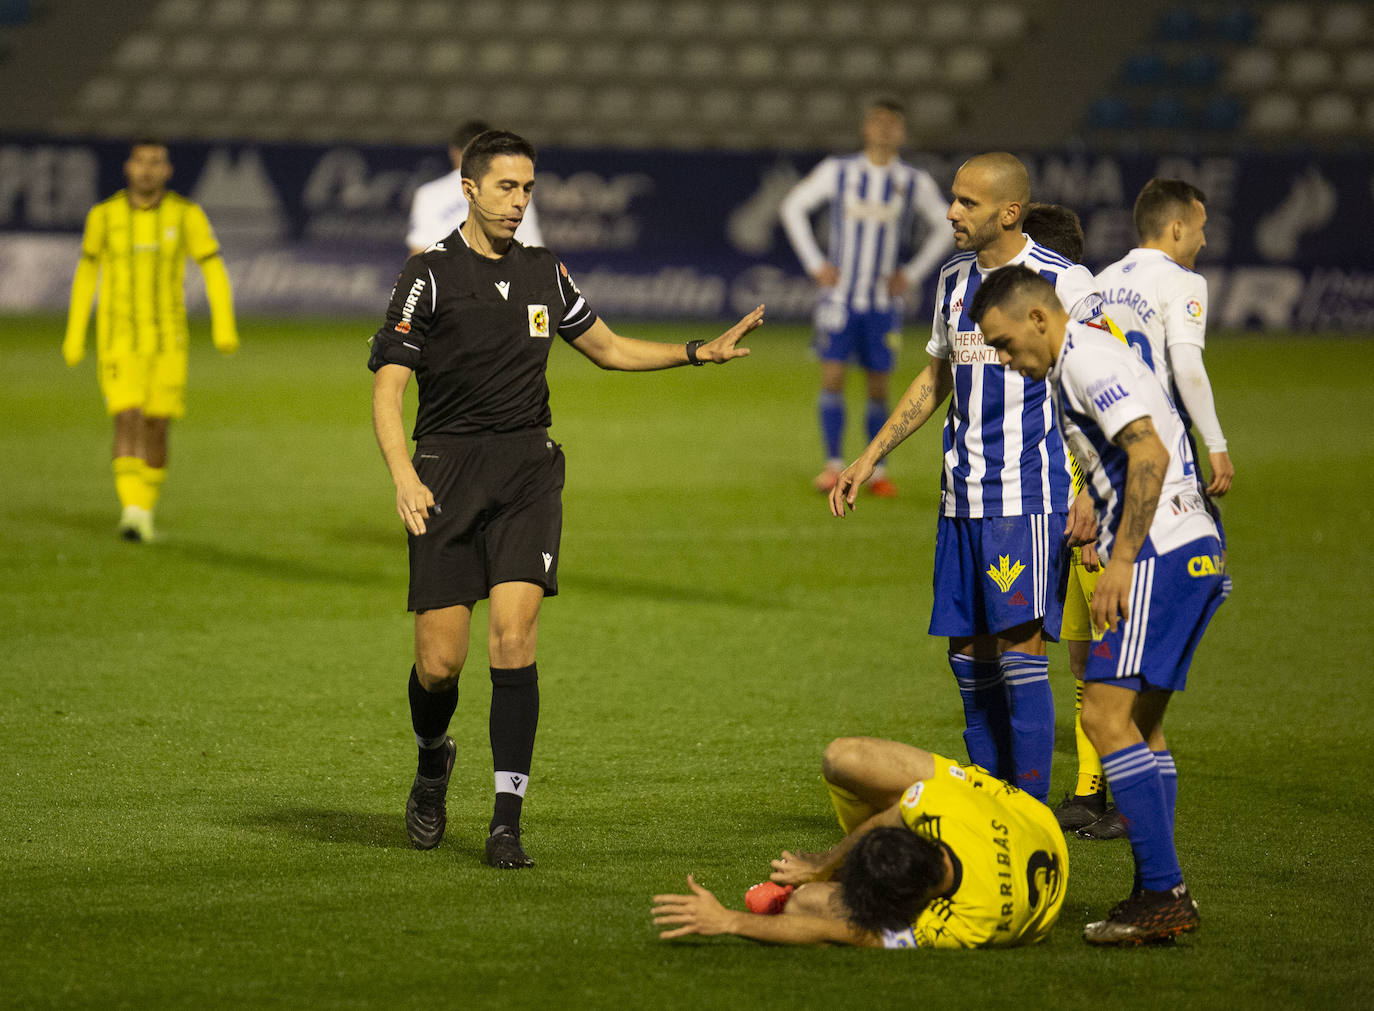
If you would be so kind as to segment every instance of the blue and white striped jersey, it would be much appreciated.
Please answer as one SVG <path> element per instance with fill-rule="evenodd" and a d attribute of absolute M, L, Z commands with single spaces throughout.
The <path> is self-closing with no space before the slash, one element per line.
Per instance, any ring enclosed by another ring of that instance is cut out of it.
<path fill-rule="evenodd" d="M 1070 500 L 1070 475 L 1061 435 L 1056 431 L 1047 382 L 1024 377 L 1000 364 L 996 351 L 984 344 L 981 329 L 969 318 L 967 310 L 986 272 L 978 266 L 975 252 L 953 256 L 944 266 L 938 279 L 932 336 L 926 350 L 932 357 L 948 359 L 953 375 L 953 390 L 943 435 L 944 463 L 941 488 L 941 510 L 945 516 L 972 518 L 1025 515 L 1067 511 Z M 1102 302 L 1091 272 L 1027 238 L 1025 247 L 1006 265 L 1023 264 L 1051 282 L 1070 317 L 1088 324 L 1102 318 Z"/>
<path fill-rule="evenodd" d="M 913 237 L 917 215 L 927 223 L 928 232 L 912 259 L 900 268 L 915 287 L 943 258 L 953 239 L 945 217 L 948 205 L 930 174 L 898 159 L 879 167 L 862 154 L 827 157 L 790 191 L 780 207 L 780 218 L 796 253 L 807 274 L 813 274 L 828 261 L 839 270 L 839 282 L 826 297 L 844 301 L 850 310 L 860 312 L 886 309 L 891 301 L 886 281 L 896 271 L 900 245 Z M 827 203 L 829 207 L 829 253 L 822 252 L 813 231 L 810 214 Z"/>
<path fill-rule="evenodd" d="M 1217 536 L 1217 529 L 1202 497 L 1196 475 L 1196 466 L 1183 422 L 1156 375 L 1137 354 L 1105 332 L 1070 321 L 1060 353 L 1046 378 L 1055 392 L 1059 425 L 1066 443 L 1088 473 L 1088 487 L 1099 517 L 1098 553 L 1108 561 L 1121 518 L 1128 463 L 1127 453 L 1111 441 L 1130 422 L 1148 416 L 1170 456 L 1159 501 L 1149 534 L 1136 559 L 1167 553 L 1202 537 Z"/>

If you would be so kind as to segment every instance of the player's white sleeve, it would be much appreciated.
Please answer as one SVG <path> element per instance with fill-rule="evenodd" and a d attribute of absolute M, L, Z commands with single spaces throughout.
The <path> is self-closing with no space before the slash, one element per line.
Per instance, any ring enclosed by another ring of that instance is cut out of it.
<path fill-rule="evenodd" d="M 1200 348 L 1204 346 L 1207 314 L 1207 286 L 1205 278 L 1196 273 L 1179 269 L 1173 272 L 1167 298 L 1162 313 L 1165 336 L 1165 347 L 1169 350 L 1181 343 L 1193 344 Z"/>
<path fill-rule="evenodd" d="M 1103 316 L 1104 306 L 1097 283 L 1091 272 L 1084 266 L 1075 264 L 1060 273 L 1056 282 L 1056 291 L 1064 308 L 1071 318 L 1083 323 L 1096 324 Z"/>
<path fill-rule="evenodd" d="M 1106 438 L 1111 441 L 1130 423 L 1140 418 L 1150 416 L 1150 405 L 1140 389 L 1130 367 L 1135 352 L 1104 334 L 1100 342 L 1085 353 L 1079 353 L 1065 358 L 1060 381 L 1070 403 L 1093 419 Z"/>
<path fill-rule="evenodd" d="M 949 359 L 952 355 L 952 345 L 949 334 L 948 322 L 941 311 L 940 296 L 940 287 L 937 283 L 933 316 L 931 338 L 927 345 L 926 350 L 931 357 L 936 358 Z"/>
<path fill-rule="evenodd" d="M 545 245 L 539 225 L 535 206 L 532 202 L 527 205 L 526 211 L 521 224 L 514 234 L 516 240 L 527 246 L 541 246 Z"/>
<path fill-rule="evenodd" d="M 928 231 L 921 245 L 911 260 L 903 269 L 906 278 L 913 286 L 919 284 L 948 254 L 953 247 L 953 234 L 947 218 L 948 205 L 932 177 L 923 170 L 916 173 L 914 210 L 926 223 Z"/>
<path fill-rule="evenodd" d="M 1189 343 L 1177 343 L 1169 349 L 1169 361 L 1172 377 L 1183 405 L 1210 452 L 1227 452 L 1227 444 L 1217 417 L 1210 382 L 1204 366 L 1201 346 Z"/>
<path fill-rule="evenodd" d="M 433 188 L 427 185 L 422 185 L 416 189 L 413 197 L 406 243 L 410 249 L 423 249 L 444 236 L 442 232 L 436 233 L 435 213 L 433 193 Z"/>
<path fill-rule="evenodd" d="M 779 212 L 785 231 L 801 264 L 809 275 L 814 275 L 826 261 L 824 254 L 817 243 L 809 215 L 821 206 L 837 198 L 836 187 L 838 183 L 839 165 L 835 158 L 826 158 L 792 189 L 783 200 Z"/>

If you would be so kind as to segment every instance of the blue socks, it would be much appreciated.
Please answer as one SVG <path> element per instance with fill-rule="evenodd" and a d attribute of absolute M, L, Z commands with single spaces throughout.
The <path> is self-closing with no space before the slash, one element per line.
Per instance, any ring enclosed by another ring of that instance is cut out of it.
<path fill-rule="evenodd" d="M 1144 741 L 1101 757 L 1116 805 L 1127 823 L 1140 884 L 1145 889 L 1160 891 L 1176 887 L 1183 880 L 1175 849 L 1172 820 L 1172 806 L 1168 794 L 1176 791 L 1176 775 L 1165 777 L 1155 754 Z M 1165 788 L 1166 777 L 1174 783 L 1173 788 Z"/>
<path fill-rule="evenodd" d="M 887 420 L 889 412 L 885 401 L 869 399 L 866 404 L 865 417 L 866 430 L 869 441 L 875 438 Z"/>
<path fill-rule="evenodd" d="M 842 458 L 842 439 L 846 416 L 845 398 L 843 392 L 832 392 L 822 390 L 819 401 L 819 416 L 827 460 L 834 461 Z"/>
<path fill-rule="evenodd" d="M 986 769 L 995 776 L 1004 777 L 1007 773 L 1002 766 L 1009 766 L 1012 750 L 1010 723 L 1006 690 L 1001 669 L 995 662 L 980 662 L 966 656 L 950 653 L 949 663 L 957 682 L 963 704 L 966 726 L 964 737 L 970 762 Z"/>
<path fill-rule="evenodd" d="M 1005 679 L 1009 704 L 1014 778 L 1008 778 L 1011 782 L 1042 802 L 1048 802 L 1055 733 L 1053 699 L 1048 676 L 1049 658 L 1016 651 L 1006 651 L 999 659 L 1000 669 Z"/>

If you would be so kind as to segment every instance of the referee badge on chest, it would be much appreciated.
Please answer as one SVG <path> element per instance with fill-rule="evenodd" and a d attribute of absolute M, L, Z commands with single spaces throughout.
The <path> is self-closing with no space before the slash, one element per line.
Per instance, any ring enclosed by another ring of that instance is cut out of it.
<path fill-rule="evenodd" d="M 539 303 L 527 305 L 529 320 L 529 337 L 547 338 L 550 336 L 548 307 Z"/>

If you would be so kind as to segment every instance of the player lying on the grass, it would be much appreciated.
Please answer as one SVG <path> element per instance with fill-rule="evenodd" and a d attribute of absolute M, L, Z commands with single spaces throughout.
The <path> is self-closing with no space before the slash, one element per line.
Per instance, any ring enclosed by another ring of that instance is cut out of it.
<path fill-rule="evenodd" d="M 1136 867 L 1134 889 L 1105 919 L 1086 926 L 1084 940 L 1100 944 L 1135 944 L 1165 940 L 1197 928 L 1199 912 L 1183 880 L 1173 837 L 1178 772 L 1162 731 L 1164 713 L 1173 693 L 1184 689 L 1192 657 L 1211 618 L 1229 590 L 1218 531 L 1199 484 L 1186 427 L 1157 376 L 1135 352 L 1100 331 L 1070 320 L 1051 285 L 1035 272 L 1018 266 L 997 270 L 984 280 L 967 311 L 1007 367 L 1035 379 L 1048 378 L 1055 402 L 1055 418 L 1076 460 L 1084 465 L 1100 523 L 1097 552 L 1103 563 L 1091 604 L 1094 630 L 1102 635 L 1087 661 L 1082 716 L 1083 728 L 1100 756 L 1118 806 L 1127 824 Z"/>
<path fill-rule="evenodd" d="M 750 889 L 745 901 L 752 912 L 727 909 L 689 874 L 690 894 L 655 895 L 652 913 L 663 938 L 726 933 L 783 945 L 838 943 L 858 946 L 972 948 L 1033 944 L 1046 937 L 1060 913 L 1067 882 L 1068 856 L 1062 832 L 1050 810 L 1027 794 L 985 772 L 899 742 L 870 738 L 839 738 L 827 747 L 821 770 L 846 837 L 825 853 L 785 852 L 772 863 L 771 880 Z"/>

